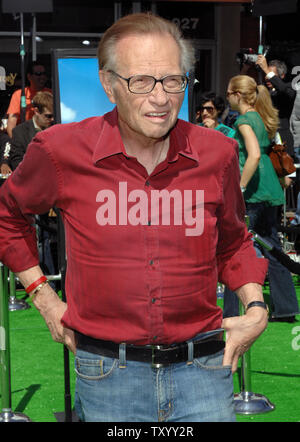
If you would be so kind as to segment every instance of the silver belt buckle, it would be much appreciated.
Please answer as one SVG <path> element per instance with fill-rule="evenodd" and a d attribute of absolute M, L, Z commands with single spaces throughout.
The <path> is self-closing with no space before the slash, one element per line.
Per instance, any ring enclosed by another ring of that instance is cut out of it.
<path fill-rule="evenodd" d="M 160 368 L 164 366 L 164 364 L 155 363 L 155 355 L 154 351 L 157 350 L 161 349 L 163 347 L 159 345 L 151 345 L 152 357 L 151 367 L 154 368 Z"/>

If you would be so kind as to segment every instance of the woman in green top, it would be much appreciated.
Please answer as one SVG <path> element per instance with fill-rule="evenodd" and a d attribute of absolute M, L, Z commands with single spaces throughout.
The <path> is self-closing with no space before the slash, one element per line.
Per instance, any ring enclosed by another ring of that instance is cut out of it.
<path fill-rule="evenodd" d="M 229 83 L 227 93 L 227 98 L 232 109 L 237 110 L 240 114 L 235 123 L 236 132 L 234 136 L 239 146 L 239 159 L 241 175 L 240 184 L 246 204 L 246 212 L 249 218 L 249 229 L 254 231 L 274 246 L 281 248 L 277 230 L 278 214 L 278 209 L 284 202 L 284 194 L 267 152 L 271 142 L 279 126 L 278 111 L 273 107 L 268 90 L 262 85 L 258 86 L 253 78 L 245 75 L 239 75 L 232 78 Z M 269 269 L 268 273 L 270 286 L 271 307 L 272 311 L 271 318 L 275 320 L 284 320 L 290 322 L 295 321 L 295 315 L 300 313 L 294 286 L 290 272 L 263 248 L 260 252 L 269 259 Z M 224 316 L 233 316 L 238 315 L 238 302 L 236 297 L 226 289 L 224 297 Z"/>
<path fill-rule="evenodd" d="M 269 93 L 264 86 L 258 86 L 257 89 L 260 93 L 254 92 L 257 97 L 256 106 L 249 104 L 245 100 L 238 97 L 239 92 L 231 94 L 230 89 L 228 92 L 228 99 L 232 106 L 239 109 L 240 115 L 237 119 L 234 125 L 236 129 L 234 138 L 238 141 L 239 147 L 239 159 L 241 175 L 241 186 L 244 191 L 244 198 L 247 203 L 267 202 L 272 206 L 281 206 L 284 202 L 284 193 L 270 159 L 267 153 L 269 149 L 271 142 L 275 135 L 278 125 L 277 111 L 272 105 Z M 264 112 L 269 114 L 269 132 L 267 129 L 262 117 L 257 109 L 261 100 Z M 251 77 L 245 76 L 237 76 L 246 78 L 254 81 Z"/>
<path fill-rule="evenodd" d="M 225 135 L 229 137 L 233 137 L 235 132 L 234 129 L 223 124 L 219 121 L 220 117 L 225 109 L 225 103 L 222 97 L 218 96 L 213 92 L 205 92 L 200 98 L 199 105 L 197 111 L 197 120 L 200 124 L 198 125 L 213 129 L 221 132 Z"/>

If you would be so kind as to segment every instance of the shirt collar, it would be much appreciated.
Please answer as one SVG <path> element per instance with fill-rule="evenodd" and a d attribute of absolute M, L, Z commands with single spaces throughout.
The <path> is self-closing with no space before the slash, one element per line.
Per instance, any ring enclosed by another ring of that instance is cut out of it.
<path fill-rule="evenodd" d="M 197 162 L 199 161 L 198 157 L 195 152 L 194 152 L 190 143 L 189 134 L 191 128 L 190 124 L 182 120 L 178 120 L 175 126 L 172 130 L 170 134 L 170 147 L 168 155 L 168 161 L 173 162 L 178 159 L 180 155 Z"/>
<path fill-rule="evenodd" d="M 37 131 L 41 131 L 42 130 L 38 125 L 36 121 L 35 114 L 32 118 L 32 120 L 34 127 Z"/>
<path fill-rule="evenodd" d="M 126 156 L 126 152 L 123 144 L 118 126 L 118 118 L 116 106 L 113 111 L 108 113 L 103 116 L 104 120 L 103 126 L 100 134 L 97 140 L 95 148 L 93 155 L 93 162 L 96 163 L 101 160 L 110 156 L 122 153 Z"/>
<path fill-rule="evenodd" d="M 126 155 L 125 147 L 124 147 L 118 125 L 118 117 L 117 108 L 115 107 L 113 111 L 104 115 L 104 123 L 100 134 L 97 140 L 93 156 L 93 162 L 96 163 L 101 160 L 114 155 L 121 154 Z M 170 133 L 170 147 L 167 158 L 169 162 L 174 162 L 179 158 L 179 154 L 185 157 L 198 162 L 198 157 L 193 151 L 189 142 L 188 134 L 189 132 L 189 124 L 181 120 L 178 120 L 175 126 Z"/>

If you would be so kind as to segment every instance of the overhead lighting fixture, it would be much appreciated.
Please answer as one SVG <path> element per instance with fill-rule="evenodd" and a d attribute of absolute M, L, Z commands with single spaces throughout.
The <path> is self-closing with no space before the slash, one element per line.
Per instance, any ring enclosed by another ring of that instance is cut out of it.
<path fill-rule="evenodd" d="M 90 41 L 88 40 L 83 40 L 82 43 L 83 45 L 88 46 L 90 45 Z"/>

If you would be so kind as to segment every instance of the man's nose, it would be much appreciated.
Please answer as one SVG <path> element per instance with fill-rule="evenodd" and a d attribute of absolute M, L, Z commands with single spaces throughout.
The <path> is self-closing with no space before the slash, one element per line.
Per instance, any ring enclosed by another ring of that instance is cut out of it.
<path fill-rule="evenodd" d="M 157 82 L 155 85 L 154 89 L 152 91 L 151 90 L 150 97 L 155 100 L 156 103 L 160 104 L 164 104 L 168 102 L 169 98 L 168 94 L 163 88 L 163 86 L 161 82 Z"/>

